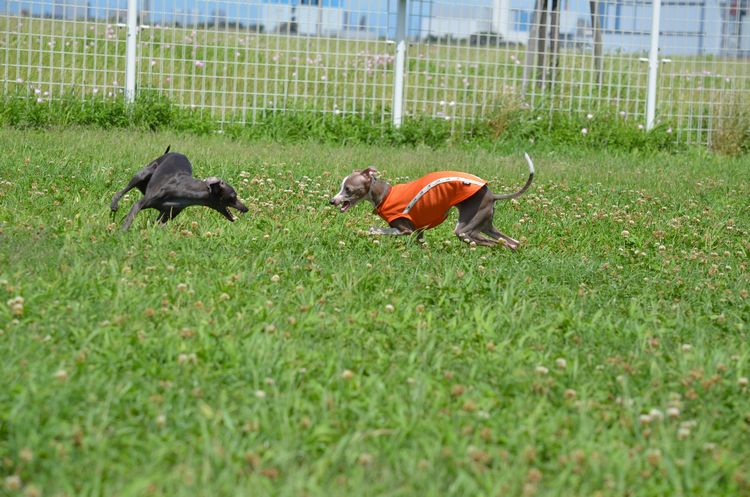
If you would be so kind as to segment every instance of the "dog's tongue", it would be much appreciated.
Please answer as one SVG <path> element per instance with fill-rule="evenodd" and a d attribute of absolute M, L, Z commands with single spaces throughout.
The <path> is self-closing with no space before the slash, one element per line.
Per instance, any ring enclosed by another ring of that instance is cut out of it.
<path fill-rule="evenodd" d="M 340 209 L 340 212 L 345 212 L 349 209 L 350 205 L 351 205 L 349 201 L 344 201 Z"/>

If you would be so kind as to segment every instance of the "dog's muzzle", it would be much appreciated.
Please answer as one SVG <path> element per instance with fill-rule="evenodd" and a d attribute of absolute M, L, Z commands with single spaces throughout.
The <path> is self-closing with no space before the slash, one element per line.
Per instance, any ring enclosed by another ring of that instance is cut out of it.
<path fill-rule="evenodd" d="M 351 207 L 352 203 L 348 200 L 343 200 L 339 198 L 338 197 L 334 197 L 330 200 L 330 204 L 336 206 L 341 206 L 339 210 L 343 213 L 344 212 L 345 212 Z"/>

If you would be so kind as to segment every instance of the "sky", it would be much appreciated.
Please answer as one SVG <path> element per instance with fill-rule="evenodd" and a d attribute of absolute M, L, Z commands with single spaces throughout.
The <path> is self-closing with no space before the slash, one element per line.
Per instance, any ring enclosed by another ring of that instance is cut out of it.
<path fill-rule="evenodd" d="M 358 25 L 363 21 L 371 29 L 382 35 L 394 30 L 397 0 L 138 0 L 142 5 L 149 4 L 150 19 L 152 23 L 170 23 L 176 20 L 193 23 L 210 21 L 213 15 L 220 12 L 229 20 L 238 20 L 246 25 L 260 23 L 270 18 L 277 19 L 291 10 L 291 6 L 319 2 L 325 7 L 341 8 L 349 12 L 347 18 L 350 24 Z M 64 16 L 83 15 L 103 19 L 110 18 L 118 10 L 126 10 L 127 0 L 0 0 L 0 12 L 19 14 L 23 9 L 35 15 L 60 15 Z M 415 35 L 420 25 L 419 15 L 427 16 L 432 10 L 432 5 L 453 6 L 459 15 L 470 17 L 483 15 L 493 4 L 493 0 L 461 0 L 457 1 L 441 0 L 410 0 L 410 32 Z M 563 0 L 564 8 L 587 12 L 588 0 Z M 510 8 L 533 9 L 534 0 L 510 0 Z"/>

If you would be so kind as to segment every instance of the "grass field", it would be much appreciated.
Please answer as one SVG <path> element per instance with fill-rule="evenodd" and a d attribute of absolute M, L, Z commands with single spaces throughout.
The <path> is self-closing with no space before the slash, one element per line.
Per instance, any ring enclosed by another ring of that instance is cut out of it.
<path fill-rule="evenodd" d="M 0 130 L 0 478 L 0 495 L 48 496 L 429 495 L 555 496 L 750 495 L 750 377 L 748 253 L 750 158 L 725 159 L 696 151 L 648 156 L 579 149 L 530 148 L 540 174 L 531 190 L 516 203 L 499 206 L 494 220 L 500 229 L 525 242 L 520 250 L 470 248 L 453 237 L 452 220 L 427 234 L 425 247 L 408 238 L 374 238 L 361 234 L 369 225 L 384 225 L 362 205 L 343 216 L 326 204 L 352 166 L 376 165 L 387 179 L 404 180 L 438 168 L 468 170 L 488 179 L 496 191 L 516 189 L 526 177 L 521 150 L 399 148 L 234 142 L 224 137 L 85 130 L 23 132 Z M 219 175 L 237 187 L 251 210 L 232 225 L 209 209 L 190 208 L 164 229 L 153 225 L 154 211 L 143 211 L 127 234 L 117 226 L 138 193 L 123 201 L 116 223 L 109 218 L 109 198 L 139 168 L 169 145 L 192 158 L 197 177 Z"/>

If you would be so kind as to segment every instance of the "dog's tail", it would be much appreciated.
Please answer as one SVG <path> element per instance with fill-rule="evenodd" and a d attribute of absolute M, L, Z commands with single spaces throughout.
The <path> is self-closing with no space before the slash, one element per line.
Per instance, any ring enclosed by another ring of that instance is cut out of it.
<path fill-rule="evenodd" d="M 170 145 L 168 145 L 163 155 L 167 155 L 165 154 L 169 153 L 171 147 L 171 143 Z"/>
<path fill-rule="evenodd" d="M 535 174 L 535 170 L 533 162 L 530 157 L 526 152 L 525 154 L 525 158 L 528 164 L 529 170 L 529 176 L 525 184 L 519 191 L 509 194 L 493 195 L 493 200 L 504 200 L 517 198 L 523 194 L 531 185 Z"/>

